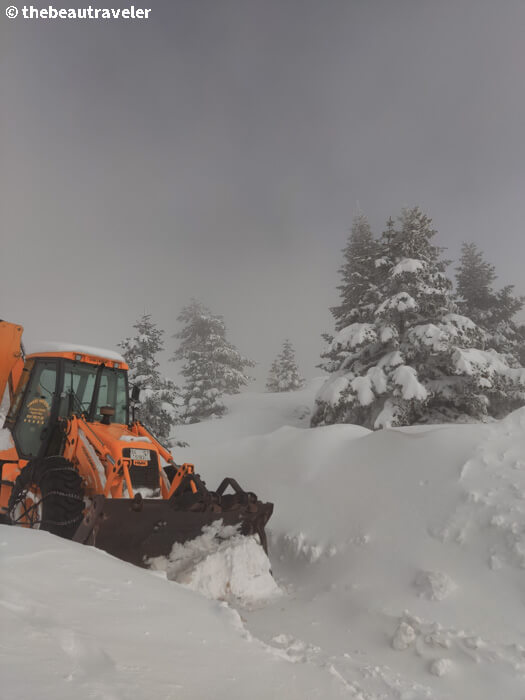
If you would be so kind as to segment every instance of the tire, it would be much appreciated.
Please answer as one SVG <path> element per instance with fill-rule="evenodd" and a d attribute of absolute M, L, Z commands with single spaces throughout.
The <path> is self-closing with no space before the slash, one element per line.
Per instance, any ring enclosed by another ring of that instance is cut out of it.
<path fill-rule="evenodd" d="M 21 471 L 14 484 L 8 506 L 8 513 L 12 524 L 35 529 L 41 529 L 71 540 L 82 520 L 84 507 L 84 491 L 81 476 L 70 462 L 60 456 L 31 460 Z"/>

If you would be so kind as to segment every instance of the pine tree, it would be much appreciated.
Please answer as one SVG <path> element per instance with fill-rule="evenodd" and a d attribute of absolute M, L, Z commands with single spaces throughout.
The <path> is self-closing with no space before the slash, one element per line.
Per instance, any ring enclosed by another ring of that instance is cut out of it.
<path fill-rule="evenodd" d="M 458 305 L 462 312 L 480 325 L 484 324 L 494 303 L 492 285 L 496 278 L 494 266 L 485 261 L 481 252 L 475 243 L 462 243 L 460 263 L 456 269 L 457 293 L 459 298 Z"/>
<path fill-rule="evenodd" d="M 266 386 L 268 392 L 284 392 L 295 391 L 304 387 L 304 379 L 300 377 L 296 361 L 294 349 L 290 340 L 286 339 L 283 344 L 281 352 L 274 360 L 271 367 Z"/>
<path fill-rule="evenodd" d="M 337 286 L 340 297 L 340 303 L 330 309 L 335 321 L 335 330 L 339 331 L 353 323 L 367 323 L 373 320 L 373 313 L 377 300 L 379 272 L 381 262 L 380 257 L 380 248 L 372 233 L 367 217 L 360 211 L 354 218 L 346 246 L 343 250 L 343 264 L 339 270 L 341 278 L 341 284 Z M 334 371 L 340 364 L 343 358 L 338 350 L 332 344 L 333 337 L 329 334 L 322 334 L 328 349 L 321 356 L 323 361 L 319 366 L 329 372 Z"/>
<path fill-rule="evenodd" d="M 222 317 L 214 314 L 201 303 L 193 299 L 181 312 L 177 320 L 184 325 L 183 329 L 174 336 L 182 341 L 172 357 L 172 361 L 183 360 L 182 374 L 186 381 L 183 389 L 184 411 L 184 420 L 188 423 L 193 423 L 209 417 L 221 417 L 227 410 L 221 401 L 222 395 L 238 393 L 241 387 L 247 384 L 249 378 L 244 371 L 246 367 L 254 366 L 255 363 L 241 355 L 237 348 L 226 340 L 226 327 Z"/>
<path fill-rule="evenodd" d="M 485 331 L 485 345 L 507 355 L 509 361 L 517 366 L 522 364 L 523 356 L 522 332 L 514 319 L 517 312 L 521 310 L 525 301 L 525 297 L 516 297 L 513 292 L 514 286 L 508 285 L 497 291 L 493 290 L 493 283 L 497 278 L 494 265 L 485 261 L 483 254 L 474 243 L 463 243 L 460 262 L 456 274 L 458 302 L 458 307 Z"/>
<path fill-rule="evenodd" d="M 348 422 L 375 428 L 421 422 L 471 419 L 482 420 L 487 416 L 500 416 L 518 401 L 522 401 L 525 370 L 510 367 L 503 356 L 494 351 L 483 350 L 483 330 L 467 317 L 459 314 L 452 295 L 452 284 L 445 274 L 447 262 L 441 258 L 442 249 L 432 244 L 436 232 L 431 225 L 431 220 L 417 208 L 403 210 L 398 231 L 389 224 L 382 240 L 381 269 L 384 277 L 379 286 L 381 301 L 374 307 L 371 321 L 351 323 L 336 334 L 329 350 L 341 358 L 340 364 L 327 380 L 317 396 L 317 408 L 312 420 L 313 424 Z"/>
<path fill-rule="evenodd" d="M 347 244 L 343 251 L 344 262 L 339 271 L 342 279 L 341 284 L 337 287 L 340 292 L 341 301 L 338 306 L 332 307 L 331 311 L 336 321 L 335 326 L 337 331 L 355 322 L 366 322 L 371 321 L 374 307 L 377 272 L 375 262 L 378 251 L 378 246 L 373 236 L 366 216 L 360 212 L 354 217 L 351 230 Z"/>
<path fill-rule="evenodd" d="M 132 326 L 136 331 L 134 338 L 127 338 L 118 346 L 122 349 L 124 358 L 129 366 L 129 383 L 137 385 L 141 388 L 141 398 L 137 413 L 139 419 L 151 433 L 167 446 L 171 446 L 170 434 L 173 426 L 180 421 L 180 392 L 172 381 L 162 376 L 157 356 L 164 349 L 163 338 L 164 331 L 159 330 L 149 314 L 145 314 Z"/>

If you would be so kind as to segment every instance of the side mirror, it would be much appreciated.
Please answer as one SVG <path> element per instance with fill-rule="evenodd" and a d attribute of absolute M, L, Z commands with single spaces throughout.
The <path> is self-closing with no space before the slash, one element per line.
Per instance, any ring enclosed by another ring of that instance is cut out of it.
<path fill-rule="evenodd" d="M 132 386 L 131 395 L 131 401 L 134 403 L 138 403 L 140 399 L 140 385 L 136 384 Z"/>

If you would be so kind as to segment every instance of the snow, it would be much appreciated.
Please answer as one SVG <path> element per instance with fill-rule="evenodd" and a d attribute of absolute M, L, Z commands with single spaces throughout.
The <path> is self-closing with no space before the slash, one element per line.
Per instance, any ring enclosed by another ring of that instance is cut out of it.
<path fill-rule="evenodd" d="M 212 420 L 184 426 L 176 426 L 173 433 L 178 437 L 183 434 L 190 447 L 185 456 L 189 458 L 194 447 L 231 441 L 276 430 L 284 425 L 295 427 L 308 427 L 313 406 L 312 393 L 319 389 L 324 382 L 324 376 L 312 381 L 307 388 L 289 393 L 268 393 L 244 392 L 232 397 L 224 396 L 223 401 L 229 411 L 219 420 Z M 178 452 L 175 460 L 180 463 Z"/>
<path fill-rule="evenodd" d="M 397 350 L 386 354 L 381 358 L 378 363 L 378 367 L 383 368 L 396 367 L 396 366 L 404 364 L 403 355 Z"/>
<path fill-rule="evenodd" d="M 403 258 L 393 267 L 390 274 L 394 277 L 401 274 L 408 273 L 416 273 L 421 270 L 424 269 L 425 265 L 424 261 L 417 259 L 407 258 Z"/>
<path fill-rule="evenodd" d="M 375 313 L 380 316 L 392 310 L 400 312 L 411 310 L 417 310 L 418 306 L 413 297 L 406 292 L 400 292 L 387 299 L 379 305 Z"/>
<path fill-rule="evenodd" d="M 335 406 L 338 403 L 342 395 L 347 389 L 350 383 L 349 378 L 346 376 L 335 373 L 333 373 L 326 381 L 318 393 L 317 399 Z"/>
<path fill-rule="evenodd" d="M 374 429 L 389 428 L 395 423 L 399 409 L 389 398 L 384 403 L 382 409 L 376 418 L 374 425 Z"/>
<path fill-rule="evenodd" d="M 437 571 L 421 571 L 417 573 L 415 581 L 415 586 L 420 596 L 425 597 L 430 600 L 434 600 L 438 601 L 443 600 L 451 594 L 455 590 L 456 586 L 450 577 L 446 573 Z"/>
<path fill-rule="evenodd" d="M 387 379 L 385 374 L 383 370 L 380 366 L 376 366 L 369 369 L 367 375 L 370 379 L 372 383 L 374 390 L 379 394 L 385 393 L 387 386 Z"/>
<path fill-rule="evenodd" d="M 335 349 L 342 347 L 353 349 L 365 343 L 373 342 L 377 337 L 376 331 L 374 325 L 369 323 L 353 323 L 346 327 L 336 334 L 332 342 L 331 347 Z"/>
<path fill-rule="evenodd" d="M 449 659 L 444 658 L 433 661 L 430 667 L 430 672 L 435 675 L 440 677 L 450 672 L 453 668 L 453 662 Z"/>
<path fill-rule="evenodd" d="M 380 334 L 380 341 L 385 344 L 396 337 L 397 333 L 397 329 L 396 329 L 391 326 L 385 325 L 387 326 L 382 327 Z"/>
<path fill-rule="evenodd" d="M 475 330 L 476 324 L 472 320 L 465 316 L 458 314 L 450 313 L 445 315 L 443 319 L 447 324 L 451 324 L 456 327 L 459 331 L 463 332 Z"/>
<path fill-rule="evenodd" d="M 168 579 L 185 585 L 212 599 L 228 601 L 244 608 L 253 608 L 281 595 L 281 591 L 271 573 L 271 565 L 269 559 L 255 537 L 241 537 L 234 526 L 222 526 L 222 520 L 215 524 L 205 528 L 202 534 L 190 542 L 183 544 L 176 543 L 168 557 L 158 557 L 151 562 L 154 569 L 165 571 Z"/>
<path fill-rule="evenodd" d="M 470 375 L 480 372 L 486 373 L 490 375 L 497 373 L 504 373 L 508 370 L 508 366 L 498 358 L 497 354 L 489 351 L 484 351 L 476 349 L 465 349 L 457 348 L 454 353 L 454 363 L 458 371 Z"/>
<path fill-rule="evenodd" d="M 291 697 L 322 698 L 327 691 L 332 698 L 344 697 L 343 685 L 324 670 L 312 665 L 298 665 L 283 657 L 280 648 L 267 645 L 252 637 L 236 611 L 224 603 L 213 601 L 150 572 L 128 565 L 92 548 L 61 540 L 45 532 L 0 526 L 0 605 L 1 633 L 0 659 L 3 697 L 15 700 L 34 698 L 41 700 L 89 700 L 96 698 L 107 700 L 136 700 L 194 698 Z"/>
<path fill-rule="evenodd" d="M 444 352 L 450 345 L 454 345 L 458 340 L 467 339 L 468 333 L 475 331 L 476 327 L 474 323 L 466 317 L 456 314 L 445 314 L 442 321 L 437 325 L 432 323 L 416 325 L 408 331 L 407 335 L 409 342 L 418 345 L 425 345 L 431 348 L 435 352 Z M 483 351 L 479 351 L 468 349 L 467 353 L 480 353 Z M 506 367 L 504 363 L 500 361 L 500 371 Z"/>
<path fill-rule="evenodd" d="M 427 391 L 423 385 L 418 381 L 416 370 L 412 367 L 405 365 L 401 365 L 395 369 L 392 376 L 394 381 L 401 389 L 401 393 L 404 399 L 407 400 L 414 399 L 424 401 L 427 397 Z"/>
<path fill-rule="evenodd" d="M 521 368 L 509 368 L 505 361 L 503 356 L 493 350 L 482 351 L 475 349 L 458 349 L 454 351 L 453 360 L 457 369 L 458 373 L 464 373 L 468 375 L 481 375 L 480 384 L 484 381 L 486 386 L 492 386 L 493 380 L 497 379 L 497 375 L 499 374 L 516 382 L 521 386 L 525 386 L 525 369 Z"/>
<path fill-rule="evenodd" d="M 523 700 L 525 694 L 524 572 L 525 568 L 525 408 L 491 424 L 439 425 L 369 431 L 348 424 L 309 429 L 308 420 L 321 380 L 291 394 L 243 394 L 227 399 L 229 412 L 223 419 L 176 427 L 176 437 L 191 445 L 174 453 L 177 463 L 192 461 L 211 489 L 227 474 L 276 506 L 268 527 L 271 580 L 267 560 L 255 541 L 234 535 L 229 544 L 208 533 L 203 540 L 175 549 L 161 571 L 142 571 L 96 550 L 57 539 L 49 534 L 0 526 L 0 668 L 3 695 L 16 700 L 37 696 L 39 700 L 157 698 L 354 698 L 364 700 Z"/>
<path fill-rule="evenodd" d="M 117 353 L 116 351 L 89 346 L 68 343 L 56 342 L 36 342 L 29 345 L 26 349 L 26 355 L 45 353 L 58 353 L 64 352 L 81 353 L 107 359 L 114 362 L 125 363 L 125 361 L 121 354 Z"/>
<path fill-rule="evenodd" d="M 0 429 L 0 450 L 5 450 L 9 449 L 15 445 L 10 434 L 7 430 Z M 4 414 L 0 413 L 0 425 L 3 425 L 4 421 Z"/>
<path fill-rule="evenodd" d="M 414 642 L 416 638 L 416 633 L 413 627 L 402 620 L 397 628 L 392 639 L 392 647 L 397 650 L 402 651 L 408 649 Z"/>
<path fill-rule="evenodd" d="M 372 383 L 370 377 L 365 376 L 363 377 L 357 377 L 351 381 L 352 390 L 357 393 L 359 403 L 364 406 L 368 405 L 374 401 L 374 394 L 372 390 Z"/>
<path fill-rule="evenodd" d="M 449 337 L 444 328 L 433 324 L 422 324 L 417 326 L 416 326 L 408 331 L 408 337 L 410 342 L 416 344 L 422 344 L 430 347 L 435 352 L 440 352 L 446 350 L 449 342 Z"/>

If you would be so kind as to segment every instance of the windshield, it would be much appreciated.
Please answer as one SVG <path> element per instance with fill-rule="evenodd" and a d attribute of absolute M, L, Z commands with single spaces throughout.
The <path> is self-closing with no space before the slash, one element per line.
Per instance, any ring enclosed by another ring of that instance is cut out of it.
<path fill-rule="evenodd" d="M 100 366 L 70 361 L 66 361 L 64 368 L 64 381 L 60 404 L 59 415 L 65 417 L 73 413 L 83 413 L 88 414 L 92 403 L 98 370 Z M 116 411 L 110 422 L 122 424 L 127 424 L 128 420 L 127 411 L 127 384 L 125 371 L 104 367 L 101 371 L 99 387 L 94 407 L 93 420 L 101 420 L 102 416 L 100 411 L 102 407 L 110 406 Z"/>
<path fill-rule="evenodd" d="M 95 406 L 95 411 L 94 420 L 101 420 L 102 416 L 100 410 L 102 407 L 109 406 L 115 409 L 115 414 L 111 421 L 112 423 L 128 424 L 127 409 L 128 402 L 127 389 L 126 372 L 122 370 L 117 370 L 110 368 L 104 368 L 101 376 L 98 394 Z"/>

